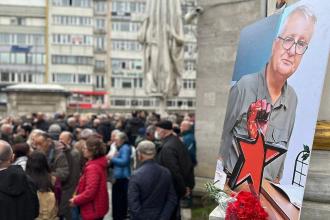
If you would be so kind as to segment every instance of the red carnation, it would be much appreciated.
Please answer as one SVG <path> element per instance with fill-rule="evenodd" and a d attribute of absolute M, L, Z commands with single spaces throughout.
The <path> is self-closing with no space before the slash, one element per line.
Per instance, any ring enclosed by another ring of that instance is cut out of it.
<path fill-rule="evenodd" d="M 236 201 L 234 202 L 228 203 L 228 205 L 226 211 L 226 215 L 225 219 L 228 220 L 266 220 L 268 216 L 267 212 L 264 209 L 261 205 L 259 199 L 250 192 L 246 192 L 242 191 L 243 192 L 239 192 L 236 196 Z"/>

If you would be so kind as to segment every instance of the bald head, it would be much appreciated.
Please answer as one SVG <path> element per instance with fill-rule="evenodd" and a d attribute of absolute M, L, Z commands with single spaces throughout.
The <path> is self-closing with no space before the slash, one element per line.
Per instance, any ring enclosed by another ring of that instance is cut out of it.
<path fill-rule="evenodd" d="M 76 125 L 76 119 L 73 117 L 71 117 L 67 119 L 67 124 L 71 127 L 75 127 Z"/>
<path fill-rule="evenodd" d="M 1 128 L 1 133 L 10 135 L 11 133 L 12 135 L 13 128 L 12 130 L 12 126 L 13 125 L 9 124 L 6 123 L 2 125 Z"/>
<path fill-rule="evenodd" d="M 180 126 L 180 130 L 181 134 L 183 132 L 189 131 L 191 129 L 192 125 L 190 121 L 182 121 L 181 125 Z"/>
<path fill-rule="evenodd" d="M 71 145 L 72 139 L 72 134 L 70 132 L 66 131 L 65 131 L 61 133 L 59 137 L 59 141 L 60 141 L 67 145 Z"/>
<path fill-rule="evenodd" d="M 11 147 L 8 142 L 1 140 L 0 141 L 0 168 L 6 168 L 10 166 L 10 162 L 12 158 L 13 154 L 12 148 Z"/>

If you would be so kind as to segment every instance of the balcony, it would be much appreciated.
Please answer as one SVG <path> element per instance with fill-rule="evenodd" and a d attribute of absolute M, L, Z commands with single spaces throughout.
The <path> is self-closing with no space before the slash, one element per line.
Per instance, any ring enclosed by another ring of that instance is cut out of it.
<path fill-rule="evenodd" d="M 107 33 L 108 32 L 104 29 L 100 28 L 94 28 L 93 32 L 95 33 L 93 34 L 99 34 L 103 35 Z"/>
<path fill-rule="evenodd" d="M 107 72 L 107 68 L 103 67 L 100 67 L 94 66 L 94 72 L 97 73 L 106 73 Z"/>

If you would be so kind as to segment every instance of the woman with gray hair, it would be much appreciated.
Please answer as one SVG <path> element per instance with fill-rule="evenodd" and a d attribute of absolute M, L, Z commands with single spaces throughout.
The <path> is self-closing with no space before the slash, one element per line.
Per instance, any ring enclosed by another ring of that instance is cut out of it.
<path fill-rule="evenodd" d="M 113 216 L 113 220 L 121 220 L 126 219 L 128 202 L 127 201 L 128 179 L 131 174 L 130 163 L 131 151 L 131 147 L 128 143 L 127 135 L 123 132 L 118 132 L 115 136 L 115 143 L 117 147 L 118 153 L 114 156 L 108 156 L 109 161 L 113 164 L 113 175 L 114 183 L 112 187 L 112 194 Z"/>

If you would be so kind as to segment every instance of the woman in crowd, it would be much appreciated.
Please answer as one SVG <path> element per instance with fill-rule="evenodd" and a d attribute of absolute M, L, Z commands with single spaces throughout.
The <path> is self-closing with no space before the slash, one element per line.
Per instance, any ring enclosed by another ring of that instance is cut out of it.
<path fill-rule="evenodd" d="M 55 184 L 52 180 L 50 173 L 50 169 L 47 162 L 46 156 L 42 153 L 38 151 L 34 151 L 30 155 L 26 165 L 26 172 L 28 176 L 32 178 L 37 187 L 37 191 L 39 202 L 39 216 L 36 220 L 58 220 L 57 216 L 58 208 L 54 191 L 54 184 Z"/>
<path fill-rule="evenodd" d="M 30 153 L 30 148 L 28 144 L 26 143 L 18 143 L 13 145 L 14 161 L 13 165 L 20 165 L 23 169 L 25 172 L 26 168 L 26 164 L 28 159 L 29 151 Z"/>
<path fill-rule="evenodd" d="M 94 136 L 92 136 L 87 139 L 86 143 L 83 148 L 83 156 L 88 160 L 84 168 L 81 176 L 76 190 L 76 194 L 70 201 L 71 206 L 77 206 L 80 208 L 80 212 L 82 219 L 87 220 L 101 220 L 105 216 L 108 211 L 109 207 L 109 203 L 107 187 L 107 161 L 105 156 L 106 150 L 105 145 L 101 139 Z"/>
<path fill-rule="evenodd" d="M 128 139 L 125 133 L 120 132 L 115 135 L 115 141 L 118 151 L 116 155 L 112 157 L 108 155 L 108 158 L 113 165 L 113 176 L 114 182 L 112 188 L 112 195 L 113 217 L 114 220 L 122 220 L 126 219 L 128 202 L 127 198 L 128 184 L 128 179 L 131 173 L 130 164 L 131 146 L 127 144 Z"/>

